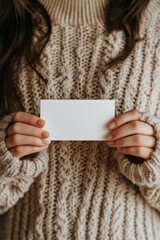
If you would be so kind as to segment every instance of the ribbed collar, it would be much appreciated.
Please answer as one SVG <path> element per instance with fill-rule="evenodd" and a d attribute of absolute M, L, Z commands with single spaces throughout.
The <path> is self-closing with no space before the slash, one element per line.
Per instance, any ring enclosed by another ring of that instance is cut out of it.
<path fill-rule="evenodd" d="M 52 19 L 53 19 L 59 23 L 64 24 L 76 26 L 77 25 L 93 25 L 99 23 L 103 23 L 104 21 L 104 12 L 106 0 L 41 0 L 41 1 L 44 5 L 48 11 Z"/>
<path fill-rule="evenodd" d="M 71 25 L 75 26 L 80 25 L 96 25 L 99 23 L 104 23 L 104 17 L 105 19 L 104 13 L 105 7 L 107 0 L 40 0 L 41 3 L 45 6 L 49 13 L 52 19 L 56 22 L 63 25 Z M 144 14 L 144 18 L 149 18 L 156 14 L 159 14 L 160 4 L 160 0 L 150 0 L 150 1 Z"/>

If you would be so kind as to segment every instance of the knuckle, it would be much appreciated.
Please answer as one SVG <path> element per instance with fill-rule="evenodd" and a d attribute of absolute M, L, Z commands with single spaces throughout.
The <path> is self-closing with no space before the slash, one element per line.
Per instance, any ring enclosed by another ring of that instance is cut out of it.
<path fill-rule="evenodd" d="M 136 153 L 140 156 L 143 155 L 143 151 L 141 147 L 139 147 L 136 149 Z"/>
<path fill-rule="evenodd" d="M 19 125 L 20 124 L 16 123 L 14 124 L 10 127 L 10 131 L 13 133 L 17 133 L 19 129 Z"/>
<path fill-rule="evenodd" d="M 19 156 L 21 156 L 23 152 L 23 147 L 15 147 L 15 154 Z"/>
<path fill-rule="evenodd" d="M 137 121 L 133 121 L 132 123 L 132 127 L 137 131 L 139 130 L 139 122 Z"/>
<path fill-rule="evenodd" d="M 132 111 L 133 116 L 137 118 L 138 118 L 138 110 L 134 109 Z"/>
<path fill-rule="evenodd" d="M 138 135 L 137 134 L 134 138 L 134 142 L 138 144 L 141 144 L 141 137 Z"/>
<path fill-rule="evenodd" d="M 17 134 L 13 134 L 15 135 L 11 136 L 11 141 L 16 144 L 20 142 L 20 136 Z"/>
<path fill-rule="evenodd" d="M 22 112 L 16 112 L 13 118 L 14 121 L 16 121 L 21 118 L 19 117 L 21 116 Z"/>
<path fill-rule="evenodd" d="M 34 124 L 32 125 L 36 125 L 37 119 L 38 118 L 34 115 L 30 115 L 30 121 Z"/>
<path fill-rule="evenodd" d="M 114 129 L 116 130 L 112 130 L 111 134 L 113 137 L 113 139 L 117 139 L 117 138 L 121 137 L 122 133 L 122 131 L 118 129 Z M 115 121 L 117 124 L 118 126 L 118 123 L 119 122 Z"/>

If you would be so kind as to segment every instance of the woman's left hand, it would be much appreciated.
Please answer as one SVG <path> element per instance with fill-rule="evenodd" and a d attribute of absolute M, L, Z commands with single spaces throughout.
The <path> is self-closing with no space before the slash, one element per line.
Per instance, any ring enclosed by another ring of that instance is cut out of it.
<path fill-rule="evenodd" d="M 138 111 L 136 110 L 131 110 L 129 111 L 119 115 L 114 118 L 109 122 L 108 127 L 110 130 L 113 129 L 107 137 L 107 145 L 110 147 L 114 147 L 118 149 L 118 151 L 123 152 L 121 153 L 137 156 L 145 159 L 149 159 L 151 154 L 154 150 L 155 149 L 156 141 L 155 132 L 153 127 L 147 123 L 140 121 L 138 115 Z M 112 126 L 114 122 L 116 124 L 114 128 L 111 128 L 111 124 Z M 112 139 L 108 137 L 111 135 Z"/>

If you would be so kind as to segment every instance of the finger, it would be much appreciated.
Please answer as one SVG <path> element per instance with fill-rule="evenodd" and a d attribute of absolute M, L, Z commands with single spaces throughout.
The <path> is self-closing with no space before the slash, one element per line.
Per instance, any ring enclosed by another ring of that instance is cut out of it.
<path fill-rule="evenodd" d="M 14 148 L 13 148 L 9 150 L 12 154 L 14 156 L 18 158 L 20 158 L 27 155 L 42 151 L 43 150 L 47 148 L 48 148 L 48 146 L 42 147 L 25 146 L 19 146 Z"/>
<path fill-rule="evenodd" d="M 123 125 L 111 131 L 109 135 L 107 136 L 107 140 L 112 140 L 112 141 L 123 137 L 135 134 L 152 135 L 151 136 L 155 134 L 153 127 L 147 123 L 140 121 L 138 121 L 136 120 Z"/>
<path fill-rule="evenodd" d="M 49 140 L 41 139 L 36 137 L 23 135 L 17 134 L 13 134 L 15 135 L 12 135 L 6 138 L 5 143 L 6 141 L 6 145 L 8 149 L 18 146 L 23 145 L 38 146 L 42 146 L 47 145 L 51 142 Z"/>
<path fill-rule="evenodd" d="M 108 145 L 112 147 L 132 147 L 137 146 L 144 147 L 155 148 L 156 144 L 156 140 L 155 137 L 143 135 L 136 134 L 134 135 L 128 136 L 114 141 L 112 142 L 107 142 L 107 146 Z"/>
<path fill-rule="evenodd" d="M 110 121 L 107 125 L 109 129 L 113 129 L 114 128 L 114 129 L 122 125 L 131 121 L 135 121 L 140 119 L 139 118 L 138 110 L 132 110 L 128 111 L 124 113 L 119 115 L 112 119 L 112 121 Z M 112 127 L 113 124 L 114 127 Z"/>
<path fill-rule="evenodd" d="M 17 112 L 13 117 L 12 122 L 21 122 L 35 126 L 42 127 L 45 125 L 45 121 L 42 119 L 34 115 L 24 112 Z"/>
<path fill-rule="evenodd" d="M 16 122 L 12 124 L 7 128 L 6 135 L 9 136 L 15 134 L 19 134 L 24 135 L 33 136 L 41 138 L 47 138 L 49 137 L 49 133 L 43 129 L 36 127 L 23 123 L 19 122 Z"/>
<path fill-rule="evenodd" d="M 123 153 L 126 154 L 137 156 L 145 159 L 149 159 L 150 158 L 152 153 L 153 153 L 154 149 L 145 147 L 129 147 L 127 148 L 117 148 L 118 151 Z"/>

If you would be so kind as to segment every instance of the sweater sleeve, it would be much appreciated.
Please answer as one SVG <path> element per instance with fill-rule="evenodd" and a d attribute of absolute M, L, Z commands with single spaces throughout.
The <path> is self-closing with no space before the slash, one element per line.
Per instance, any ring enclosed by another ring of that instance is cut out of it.
<path fill-rule="evenodd" d="M 151 154 L 149 159 L 145 159 L 125 154 L 121 153 L 120 154 L 117 150 L 115 151 L 116 157 L 118 161 L 118 166 L 121 173 L 131 181 L 138 186 L 140 191 L 143 196 L 148 202 L 150 205 L 160 211 L 160 118 L 151 114 L 150 112 L 139 112 L 139 118 L 140 120 L 149 124 L 154 127 L 156 140 L 156 145 L 154 150 Z"/>
<path fill-rule="evenodd" d="M 24 193 L 28 191 L 30 186 L 34 181 L 34 180 L 41 172 L 47 168 L 48 159 L 49 159 L 47 150 L 44 150 L 39 153 L 26 156 L 27 157 L 20 158 L 14 157 L 11 153 L 7 148 L 5 142 L 6 133 L 6 129 L 12 120 L 13 114 L 11 114 L 6 116 L 0 120 L 0 214 L 4 213 L 10 208 L 16 204 L 18 200 L 24 196 Z"/>

